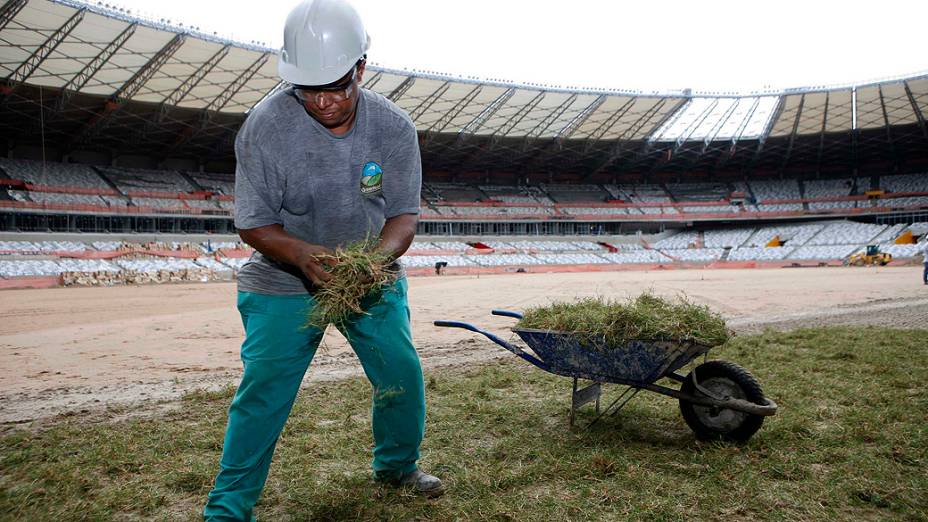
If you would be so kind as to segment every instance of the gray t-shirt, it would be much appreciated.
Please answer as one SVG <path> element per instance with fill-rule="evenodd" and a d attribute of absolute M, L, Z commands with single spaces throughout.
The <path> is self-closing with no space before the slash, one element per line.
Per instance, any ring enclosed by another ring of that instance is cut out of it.
<path fill-rule="evenodd" d="M 286 232 L 307 242 L 331 248 L 379 236 L 386 219 L 405 214 L 418 214 L 420 205 L 421 165 L 416 128 L 408 115 L 381 95 L 361 89 L 356 119 L 351 130 L 341 137 L 332 133 L 306 112 L 291 90 L 286 89 L 265 100 L 247 118 L 236 138 L 235 226 L 240 229 L 250 229 L 275 224 L 281 224 Z M 238 274 L 238 289 L 244 291 L 275 295 L 306 294 L 312 285 L 296 267 L 275 261 L 256 252 Z"/>

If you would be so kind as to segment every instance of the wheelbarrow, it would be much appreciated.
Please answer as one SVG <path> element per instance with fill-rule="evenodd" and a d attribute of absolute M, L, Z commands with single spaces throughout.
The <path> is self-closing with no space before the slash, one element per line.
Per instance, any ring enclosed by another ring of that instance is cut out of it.
<path fill-rule="evenodd" d="M 700 440 L 746 441 L 759 430 L 765 417 L 776 414 L 777 404 L 764 396 L 760 384 L 749 371 L 733 363 L 720 360 L 705 361 L 684 376 L 677 372 L 700 355 L 706 355 L 712 347 L 693 341 L 669 340 L 629 340 L 618 346 L 611 346 L 601 339 L 591 339 L 566 332 L 519 328 L 512 329 L 533 352 L 529 352 L 491 333 L 466 322 L 440 320 L 434 322 L 434 326 L 460 328 L 484 335 L 502 347 L 541 369 L 554 374 L 573 378 L 569 424 L 575 425 L 577 408 L 595 401 L 596 418 L 586 427 L 590 427 L 608 413 L 617 414 L 640 390 L 648 390 L 677 399 L 684 420 Z M 627 387 L 608 407 L 599 411 L 603 383 L 623 385 Z M 491 310 L 493 315 L 522 319 L 522 313 L 506 310 Z M 679 390 L 655 383 L 664 378 L 680 383 Z M 593 381 L 588 386 L 578 387 L 579 379 Z"/>

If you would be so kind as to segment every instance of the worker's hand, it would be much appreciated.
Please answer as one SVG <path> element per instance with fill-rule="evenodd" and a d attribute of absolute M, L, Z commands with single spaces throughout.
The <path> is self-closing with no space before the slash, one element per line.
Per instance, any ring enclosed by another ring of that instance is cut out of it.
<path fill-rule="evenodd" d="M 333 277 L 327 272 L 326 267 L 330 267 L 335 265 L 335 261 L 334 252 L 330 249 L 316 245 L 306 244 L 297 255 L 295 264 L 314 285 L 320 286 Z"/>

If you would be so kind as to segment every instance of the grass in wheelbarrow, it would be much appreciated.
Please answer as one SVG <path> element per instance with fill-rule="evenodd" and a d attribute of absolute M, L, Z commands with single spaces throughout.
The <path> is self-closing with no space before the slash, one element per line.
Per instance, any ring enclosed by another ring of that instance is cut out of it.
<path fill-rule="evenodd" d="M 724 344 L 731 335 L 721 315 L 704 306 L 689 301 L 684 297 L 666 299 L 647 292 L 637 297 L 622 301 L 599 298 L 587 298 L 571 302 L 555 302 L 547 306 L 528 309 L 518 324 L 519 328 L 559 331 L 573 333 L 582 338 L 603 339 L 609 346 L 617 346 L 628 340 L 636 339 L 649 340 L 692 340 L 704 345 L 713 346 Z"/>
<path fill-rule="evenodd" d="M 380 290 L 396 279 L 396 273 L 388 268 L 392 262 L 387 254 L 375 250 L 376 242 L 368 240 L 353 243 L 344 248 L 336 249 L 333 257 L 336 264 L 328 270 L 332 278 L 314 293 L 316 304 L 307 320 L 308 325 L 323 330 L 330 324 L 337 326 L 344 324 L 352 315 L 364 313 L 361 303 L 364 298 Z"/>

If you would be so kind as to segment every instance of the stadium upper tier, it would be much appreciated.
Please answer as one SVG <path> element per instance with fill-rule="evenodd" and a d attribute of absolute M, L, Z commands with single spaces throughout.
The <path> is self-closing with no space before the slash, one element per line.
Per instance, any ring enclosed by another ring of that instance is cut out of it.
<path fill-rule="evenodd" d="M 755 180 L 730 183 L 570 184 L 511 185 L 425 182 L 422 189 L 421 214 L 425 220 L 454 221 L 487 220 L 674 220 L 791 217 L 819 214 L 837 215 L 870 214 L 928 209 L 928 174 L 898 174 L 862 178 Z M 210 174 L 38 162 L 0 158 L 0 210 L 154 214 L 231 215 L 234 208 L 234 175 Z"/>
<path fill-rule="evenodd" d="M 393 100 L 410 114 L 418 127 L 425 171 L 478 172 L 489 170 L 528 175 L 557 173 L 604 182 L 616 174 L 686 173 L 758 170 L 843 170 L 874 163 L 910 164 L 926 160 L 928 100 L 928 74 L 856 85 L 820 86 L 747 94 L 681 91 L 651 92 L 598 89 L 583 90 L 468 79 L 428 72 L 391 70 L 370 63 L 362 85 Z M 247 113 L 269 94 L 286 87 L 278 81 L 276 50 L 253 44 L 245 44 L 152 20 L 142 20 L 101 6 L 68 0 L 8 0 L 0 4 L 0 72 L 5 78 L 0 94 L 0 131 L 8 142 L 34 144 L 45 141 L 60 157 L 81 149 L 156 157 L 194 158 L 199 162 L 231 161 L 233 138 Z"/>

